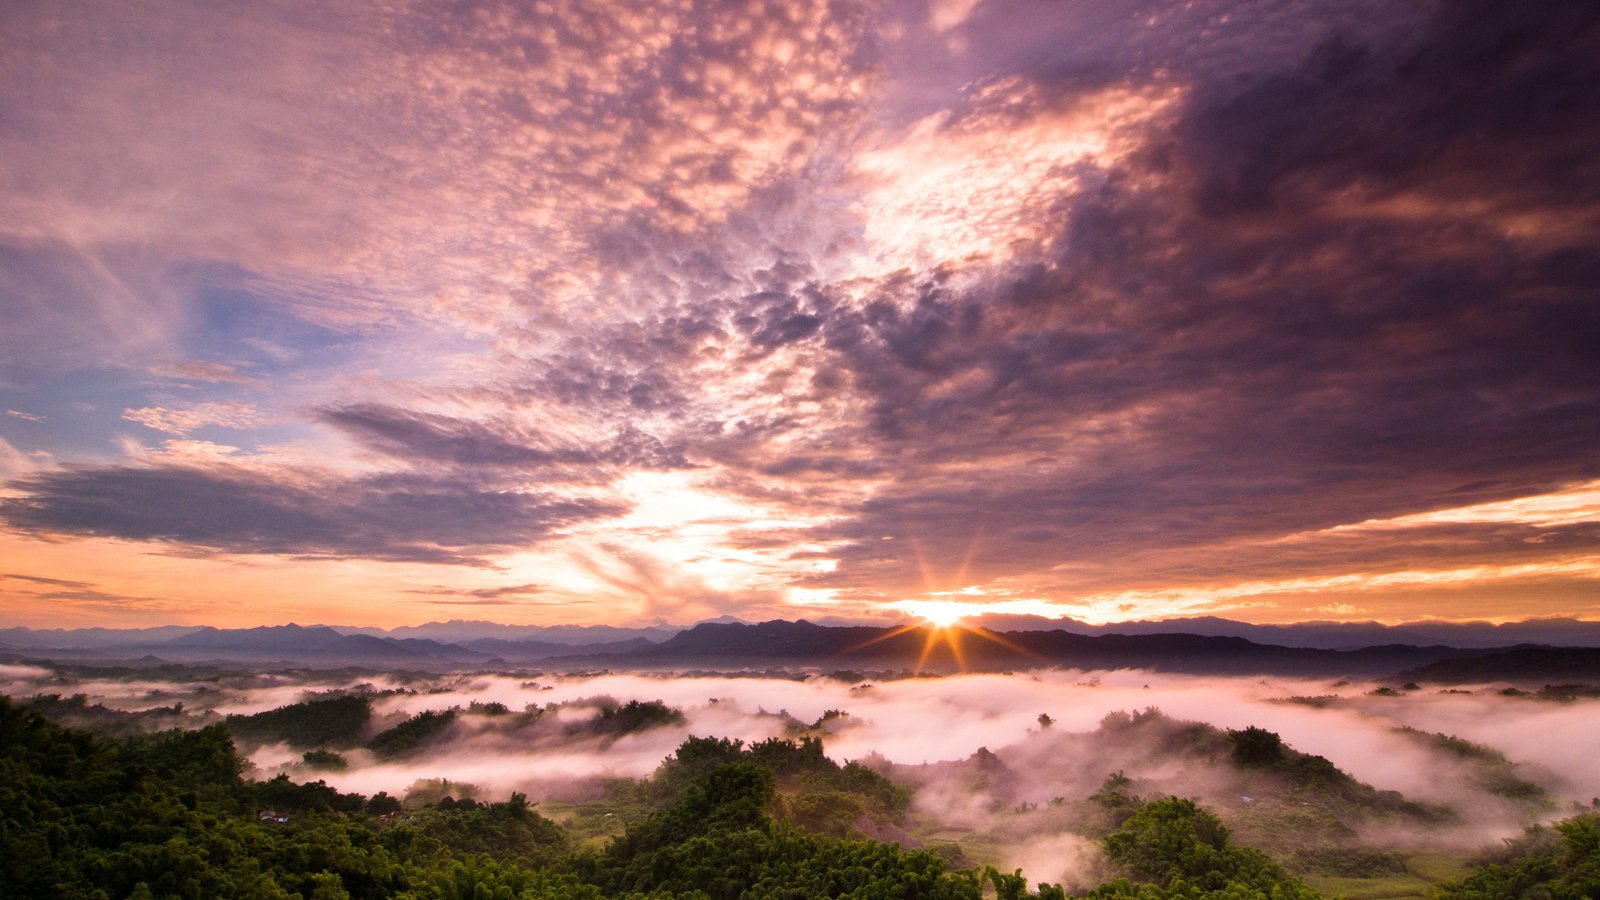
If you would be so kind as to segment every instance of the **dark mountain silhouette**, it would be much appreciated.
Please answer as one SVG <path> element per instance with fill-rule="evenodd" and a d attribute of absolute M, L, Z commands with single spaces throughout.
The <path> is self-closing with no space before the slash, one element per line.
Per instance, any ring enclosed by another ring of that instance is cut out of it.
<path fill-rule="evenodd" d="M 1462 648 L 1503 648 L 1523 644 L 1600 647 L 1600 622 L 1563 618 L 1547 618 L 1505 623 L 1427 621 L 1388 625 L 1376 622 L 1307 622 L 1287 624 L 1254 624 L 1212 616 L 1093 625 L 1068 619 L 1061 620 L 1032 616 L 994 614 L 972 618 L 969 623 L 999 631 L 1062 631 L 1086 635 L 1119 634 L 1137 635 L 1178 633 L 1223 637 L 1241 637 L 1260 644 L 1329 649 L 1352 649 L 1389 644 L 1440 645 Z"/>
<path fill-rule="evenodd" d="M 9 652 L 67 660 L 126 660 L 147 655 L 168 662 L 187 662 L 478 670 L 515 665 L 537 665 L 560 669 L 673 670 L 799 668 L 920 672 L 1001 671 L 1056 667 L 1090 670 L 1133 668 L 1200 674 L 1386 677 L 1405 672 L 1408 680 L 1488 680 L 1503 679 L 1600 680 L 1597 649 L 1558 650 L 1543 646 L 1483 648 L 1394 641 L 1351 649 L 1283 645 L 1231 635 L 1165 632 L 1081 634 L 1069 628 L 1006 630 L 916 626 L 822 625 L 805 620 L 760 622 L 706 622 L 655 643 L 641 636 L 579 645 L 554 640 L 482 638 L 456 643 L 419 637 L 401 638 L 324 626 L 287 625 L 241 629 L 198 628 L 173 634 L 169 629 L 130 630 L 114 642 L 98 631 L 74 648 L 73 632 L 51 632 L 46 639 L 20 628 Z M 1221 619 L 1200 621 L 1203 626 L 1224 629 L 1231 623 Z M 1373 637 L 1393 637 L 1392 629 L 1373 632 Z"/>
<path fill-rule="evenodd" d="M 207 627 L 165 642 L 165 646 L 214 650 L 246 650 L 257 651 L 273 649 L 306 650 L 328 646 L 340 640 L 346 636 L 328 626 L 303 626 L 291 623 L 279 626 L 267 626 L 244 629 L 222 629 Z"/>
<path fill-rule="evenodd" d="M 642 637 L 625 640 L 579 645 L 542 640 L 508 640 L 485 638 L 465 642 L 462 646 L 481 653 L 491 654 L 511 663 L 539 661 L 555 657 L 571 655 L 576 651 L 588 654 L 607 654 L 624 653 L 654 646 L 654 642 Z"/>
<path fill-rule="evenodd" d="M 1600 648 L 1555 648 L 1534 646 L 1517 648 L 1468 657 L 1446 659 L 1406 670 L 1399 677 L 1411 681 L 1459 684 L 1492 681 L 1562 682 L 1600 682 Z"/>
<path fill-rule="evenodd" d="M 617 643 L 641 638 L 648 641 L 662 641 L 683 629 L 679 627 L 662 625 L 639 627 L 622 627 L 606 625 L 511 625 L 479 620 L 456 619 L 445 622 L 431 622 L 420 625 L 389 628 L 338 626 L 334 629 L 347 634 L 368 634 L 379 637 L 420 638 L 471 646 L 481 640 L 489 639 L 510 642 L 538 641 L 570 647 Z"/>
<path fill-rule="evenodd" d="M 166 662 L 279 663 L 298 665 L 438 669 L 471 668 L 503 663 L 496 655 L 434 640 L 389 638 L 362 634 L 346 634 L 327 626 L 304 626 L 292 624 L 242 629 L 198 628 L 169 638 L 160 631 L 130 633 L 131 640 L 115 643 L 91 642 L 74 647 L 69 634 L 62 649 L 28 646 L 26 651 L 55 658 L 77 660 L 128 659 L 137 654 Z"/>
<path fill-rule="evenodd" d="M 658 645 L 608 657 L 577 655 L 549 660 L 556 664 L 608 666 L 614 668 L 677 669 L 718 666 L 752 668 L 791 666 L 826 668 L 869 667 L 933 672 L 1010 670 L 1057 666 L 1084 669 L 1146 668 L 1161 671 L 1206 674 L 1293 674 L 1315 676 L 1382 676 L 1447 659 L 1476 656 L 1488 651 L 1435 646 L 1390 645 L 1343 651 L 1257 644 L 1241 638 L 1182 634 L 1087 636 L 1061 631 L 1019 631 L 1000 633 L 982 629 L 882 628 L 863 626 L 830 627 L 804 621 L 777 620 L 755 624 L 701 624 Z"/>
<path fill-rule="evenodd" d="M 328 626 L 300 626 L 292 623 L 287 625 L 240 629 L 205 629 L 154 646 L 154 652 L 167 658 L 194 659 L 199 658 L 259 662 L 272 661 L 377 665 L 408 665 L 430 667 L 479 664 L 496 661 L 495 655 L 426 639 L 399 639 L 359 634 L 344 634 Z"/>
<path fill-rule="evenodd" d="M 48 629 L 32 629 L 24 627 L 0 628 L 0 646 L 19 648 L 82 648 L 126 646 L 161 641 L 205 630 L 205 626 L 156 626 L 147 628 L 113 629 L 99 627 L 75 629 L 52 628 Z"/>

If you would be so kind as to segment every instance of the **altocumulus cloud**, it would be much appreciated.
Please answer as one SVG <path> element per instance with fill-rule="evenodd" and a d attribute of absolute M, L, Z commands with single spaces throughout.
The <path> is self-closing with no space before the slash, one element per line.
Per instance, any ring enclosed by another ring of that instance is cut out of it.
<path fill-rule="evenodd" d="M 1140 151 L 1101 172 L 1069 205 L 1051 254 L 977 272 L 965 281 L 947 272 L 883 283 L 868 302 L 824 312 L 821 334 L 842 400 L 863 405 L 865 427 L 845 424 L 828 441 L 895 461 L 893 483 L 826 533 L 850 541 L 825 585 L 922 587 L 917 557 L 959 561 L 980 538 L 976 577 L 1001 577 L 1111 559 L 1166 566 L 1167 577 L 1210 575 L 1230 565 L 1233 542 L 1240 576 L 1282 565 L 1248 546 L 1355 520 L 1537 493 L 1594 477 L 1600 425 L 1597 223 L 1596 156 L 1587 152 L 1600 125 L 1600 70 L 1586 47 L 1600 34 L 1594 9 L 1453 4 L 1444 4 L 1427 27 L 1366 45 L 1332 34 L 1291 66 L 1222 79 L 1184 71 L 1183 100 L 1144 135 Z M 1522 543 L 1528 531 L 1482 527 L 1420 533 L 1412 550 L 1445 548 L 1489 559 Z M 1028 72 L 1040 85 L 1070 92 L 1077 74 Z M 1595 548 L 1593 528 L 1565 531 L 1568 548 Z M 918 542 L 881 542 L 893 533 L 910 533 Z"/>

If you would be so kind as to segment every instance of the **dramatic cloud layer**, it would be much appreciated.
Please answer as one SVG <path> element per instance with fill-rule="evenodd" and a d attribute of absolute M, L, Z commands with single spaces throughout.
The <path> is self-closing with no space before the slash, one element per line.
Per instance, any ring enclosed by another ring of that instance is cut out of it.
<path fill-rule="evenodd" d="M 871 617 L 908 598 L 1100 620 L 1216 610 L 1259 619 L 1592 616 L 1600 550 L 1600 386 L 1600 61 L 1600 14 L 1583 5 L 1190 3 L 1081 6 L 1031 2 L 439 4 L 417 0 L 376 11 L 355 5 L 20 6 L 0 28 L 0 288 L 11 324 L 0 339 L 0 508 L 8 557 L 45 542 L 81 542 L 127 573 L 22 570 L 197 613 L 229 595 L 228 575 L 331 559 L 412 566 L 351 578 L 352 601 L 317 618 L 398 623 L 482 602 L 532 620 L 569 601 L 588 619 L 798 614 Z M 0 591 L 11 617 L 110 621 L 140 606 Z M 143 552 L 207 563 L 182 597 L 142 583 Z"/>

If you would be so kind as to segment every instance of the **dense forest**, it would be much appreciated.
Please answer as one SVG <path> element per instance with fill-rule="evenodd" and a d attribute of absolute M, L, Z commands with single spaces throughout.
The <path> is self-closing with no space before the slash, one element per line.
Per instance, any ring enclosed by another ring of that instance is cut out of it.
<path fill-rule="evenodd" d="M 499 803 L 441 794 L 419 808 L 382 793 L 368 797 L 286 777 L 250 780 L 227 723 L 112 738 L 65 727 L 0 697 L 0 896 L 100 898 L 512 898 L 800 898 L 829 897 L 1066 898 L 1062 886 L 1029 883 L 1022 872 L 960 866 L 943 848 L 913 849 L 860 837 L 854 823 L 903 815 L 910 793 L 867 767 L 831 761 L 817 738 L 773 739 L 749 745 L 726 739 L 690 738 L 647 779 L 619 788 L 633 813 L 620 834 L 604 839 L 581 835 L 541 814 L 519 793 Z M 1113 776 L 1095 799 L 1103 810 L 1106 881 L 1083 896 L 1098 898 L 1310 898 L 1319 896 L 1261 851 L 1238 845 L 1218 818 L 1186 798 L 1132 798 Z M 1600 892 L 1600 816 L 1590 814 L 1533 830 L 1441 893 L 1450 898 L 1588 897 Z M 1251 731 L 1249 749 L 1271 763 L 1282 759 L 1273 737 Z M 349 703 L 311 710 L 337 720 L 363 716 Z M 606 722 L 662 715 L 636 707 L 616 709 Z"/>

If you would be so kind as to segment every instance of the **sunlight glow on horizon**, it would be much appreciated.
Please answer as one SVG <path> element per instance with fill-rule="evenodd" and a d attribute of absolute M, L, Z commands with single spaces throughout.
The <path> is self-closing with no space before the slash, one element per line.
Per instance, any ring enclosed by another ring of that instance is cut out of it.
<path fill-rule="evenodd" d="M 926 621 L 940 628 L 956 625 L 967 619 L 987 614 L 1028 615 L 1052 619 L 1062 619 L 1073 613 L 1069 606 L 1036 599 L 1027 600 L 971 601 L 940 599 L 905 599 L 883 604 L 883 608 L 906 613 Z"/>

